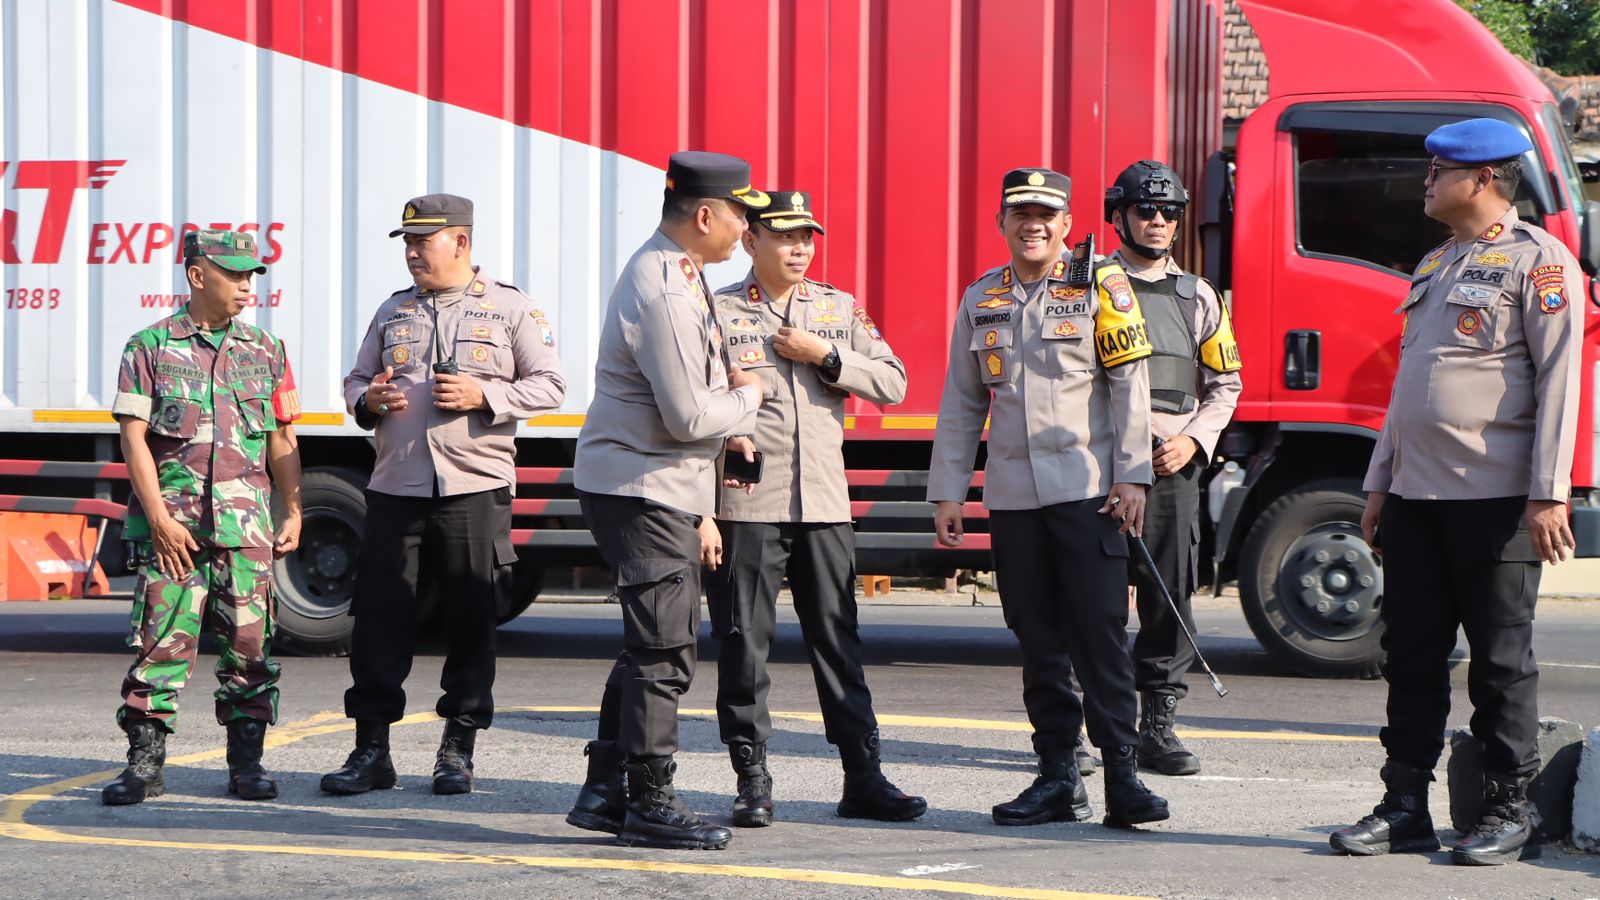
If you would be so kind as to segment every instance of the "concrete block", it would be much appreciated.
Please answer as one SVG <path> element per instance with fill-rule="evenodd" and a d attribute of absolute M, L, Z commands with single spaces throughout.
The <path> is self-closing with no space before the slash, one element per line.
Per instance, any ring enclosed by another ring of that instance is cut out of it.
<path fill-rule="evenodd" d="M 1584 740 L 1582 726 L 1554 718 L 1542 718 L 1539 723 L 1538 748 L 1541 765 L 1529 788 L 1529 797 L 1534 808 L 1536 830 L 1541 840 L 1551 842 L 1563 840 L 1572 826 L 1574 788 Z M 1451 755 L 1447 769 L 1451 824 L 1459 833 L 1468 830 L 1476 823 L 1482 799 L 1483 773 L 1481 743 L 1466 729 L 1458 729 L 1451 735 Z"/>
<path fill-rule="evenodd" d="M 1600 726 L 1588 731 L 1579 763 L 1572 812 L 1572 841 L 1578 849 L 1600 854 Z"/>

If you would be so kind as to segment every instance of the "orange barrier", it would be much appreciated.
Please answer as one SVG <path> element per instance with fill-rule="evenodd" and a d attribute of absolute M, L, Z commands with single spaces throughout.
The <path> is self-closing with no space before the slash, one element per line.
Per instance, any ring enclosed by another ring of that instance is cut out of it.
<path fill-rule="evenodd" d="M 99 531 L 85 515 L 53 513 L 0 511 L 0 600 L 41 600 L 51 598 L 102 596 L 109 594 L 108 580 L 95 560 Z"/>

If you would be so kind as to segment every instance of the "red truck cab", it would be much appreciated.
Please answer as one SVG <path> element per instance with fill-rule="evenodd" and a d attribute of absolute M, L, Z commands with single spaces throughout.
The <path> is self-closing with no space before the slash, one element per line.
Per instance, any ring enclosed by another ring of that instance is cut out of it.
<path fill-rule="evenodd" d="M 1580 556 L 1600 555 L 1600 507 L 1596 506 L 1594 390 L 1600 318 L 1591 277 L 1600 265 L 1600 204 L 1586 201 L 1564 123 L 1549 89 L 1470 15 L 1448 0 L 1240 0 L 1270 62 L 1269 99 L 1243 121 L 1232 165 L 1214 158 L 1203 193 L 1208 275 L 1231 292 L 1235 329 L 1249 371 L 1234 424 L 1224 438 L 1221 454 L 1246 463 L 1231 479 L 1211 482 L 1218 581 L 1237 576 L 1244 610 L 1259 640 L 1304 671 L 1320 673 L 1372 672 L 1381 658 L 1379 617 L 1384 585 L 1376 557 L 1360 538 L 1361 481 L 1386 411 L 1399 353 L 1398 305 L 1422 256 L 1449 234 L 1421 211 L 1428 158 L 1422 139 L 1440 125 L 1472 117 L 1499 118 L 1523 130 L 1533 143 L 1515 206 L 1524 220 L 1541 226 L 1573 247 L 1585 271 L 1582 390 L 1572 506 Z"/>

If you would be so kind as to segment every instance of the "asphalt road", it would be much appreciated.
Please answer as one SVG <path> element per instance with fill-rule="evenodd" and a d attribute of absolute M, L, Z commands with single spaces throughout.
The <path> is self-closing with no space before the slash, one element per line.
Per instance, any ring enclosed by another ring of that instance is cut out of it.
<path fill-rule="evenodd" d="M 420 657 L 412 676 L 411 716 L 393 732 L 401 788 L 347 799 L 323 796 L 316 777 L 342 763 L 352 734 L 340 711 L 347 675 L 342 659 L 285 659 L 281 718 L 267 762 L 283 783 L 279 801 L 246 805 L 224 793 L 223 734 L 210 715 L 211 657 L 203 657 L 170 752 L 167 796 L 134 808 L 102 808 L 97 787 L 120 770 L 125 743 L 111 720 L 128 652 L 123 648 L 127 604 L 106 600 L 0 604 L 0 892 L 20 897 L 98 897 L 158 891 L 196 897 L 475 895 L 698 897 L 1030 896 L 1289 897 L 1595 897 L 1600 894 L 1600 857 L 1549 847 L 1543 860 L 1490 870 L 1454 868 L 1445 854 L 1352 860 L 1330 854 L 1325 835 L 1365 814 L 1378 799 L 1376 726 L 1385 695 L 1383 683 L 1285 676 L 1255 644 L 1235 607 L 1209 600 L 1199 614 L 1202 647 L 1231 692 L 1217 699 L 1201 676 L 1181 710 L 1181 732 L 1205 762 L 1199 777 L 1144 776 L 1174 806 L 1172 819 L 1133 831 L 1112 831 L 1094 823 L 1002 829 L 987 812 L 1025 787 L 1033 773 L 1015 647 L 995 607 L 959 607 L 940 597 L 896 591 L 889 603 L 863 602 L 863 631 L 888 772 L 904 789 L 928 796 L 931 811 L 919 822 L 888 825 L 835 818 L 840 779 L 836 754 L 824 740 L 797 626 L 786 608 L 774 667 L 772 756 L 779 820 L 772 828 L 738 831 L 728 851 L 699 853 L 624 849 L 562 821 L 583 774 L 582 743 L 592 734 L 599 689 L 618 646 L 619 610 L 607 604 L 540 604 L 502 631 L 496 726 L 479 741 L 477 793 L 436 798 L 426 789 L 440 725 L 431 712 L 440 662 L 436 649 Z M 1543 663 L 1540 712 L 1592 726 L 1600 723 L 1600 602 L 1542 602 L 1535 649 Z M 733 782 L 712 718 L 715 645 L 704 642 L 702 677 L 685 699 L 678 784 L 691 807 L 725 823 Z M 1434 791 L 1434 814 L 1447 845 L 1452 837 L 1442 783 Z M 1098 815 L 1103 809 L 1099 776 L 1087 782 Z M 1464 662 L 1454 672 L 1465 705 Z"/>

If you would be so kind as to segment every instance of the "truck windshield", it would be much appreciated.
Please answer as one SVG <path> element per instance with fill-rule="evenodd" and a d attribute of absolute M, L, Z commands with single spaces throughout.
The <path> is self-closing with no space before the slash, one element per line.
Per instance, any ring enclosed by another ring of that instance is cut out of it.
<path fill-rule="evenodd" d="M 1550 135 L 1556 152 L 1555 169 L 1559 179 L 1565 184 L 1567 195 L 1567 206 L 1580 211 L 1585 198 L 1581 175 L 1576 165 L 1569 141 L 1568 130 L 1563 123 L 1557 107 L 1550 102 L 1541 106 L 1540 115 L 1541 123 Z"/>

